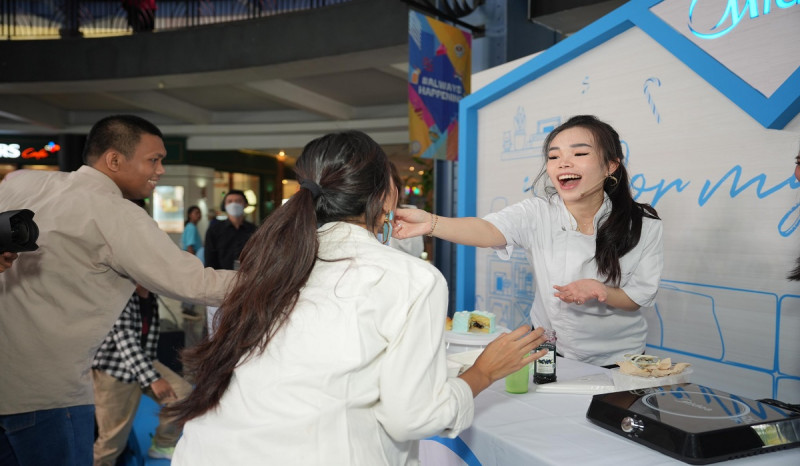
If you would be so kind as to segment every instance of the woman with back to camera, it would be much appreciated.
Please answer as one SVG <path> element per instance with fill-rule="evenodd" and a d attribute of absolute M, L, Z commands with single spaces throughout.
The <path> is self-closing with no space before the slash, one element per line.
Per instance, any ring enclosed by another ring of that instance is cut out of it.
<path fill-rule="evenodd" d="M 417 440 L 438 434 L 453 437 L 471 424 L 474 396 L 494 382 L 544 354 L 530 352 L 543 342 L 542 331 L 522 327 L 498 337 L 460 378 L 447 378 L 443 336 L 447 305 L 447 288 L 442 274 L 430 264 L 389 247 L 376 240 L 379 232 L 388 240 L 399 190 L 392 179 L 390 162 L 380 147 L 364 133 L 354 131 L 325 135 L 308 144 L 294 166 L 301 189 L 265 221 L 245 247 L 236 284 L 219 310 L 215 335 L 184 354 L 184 366 L 193 376 L 197 386 L 188 399 L 168 409 L 185 425 L 172 465 L 269 464 L 333 465 L 416 465 Z"/>
<path fill-rule="evenodd" d="M 635 202 L 631 195 L 619 136 L 611 126 L 592 116 L 574 116 L 552 131 L 544 142 L 545 165 L 534 183 L 544 180 L 548 196 L 527 199 L 481 218 L 444 218 L 419 210 L 398 210 L 394 234 L 400 238 L 428 234 L 453 242 L 474 246 L 495 248 L 502 259 L 509 259 L 515 247 L 523 248 L 534 271 L 535 295 L 530 317 L 534 325 L 552 328 L 557 332 L 559 353 L 566 357 L 601 366 L 611 366 L 628 354 L 641 354 L 645 347 L 647 324 L 639 309 L 654 302 L 663 266 L 662 224 L 652 206 Z"/>

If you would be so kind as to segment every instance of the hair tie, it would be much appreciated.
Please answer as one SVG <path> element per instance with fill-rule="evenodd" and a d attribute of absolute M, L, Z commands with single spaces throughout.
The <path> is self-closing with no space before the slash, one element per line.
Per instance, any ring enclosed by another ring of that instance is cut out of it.
<path fill-rule="evenodd" d="M 311 192 L 313 200 L 316 200 L 322 193 L 322 188 L 315 182 L 311 180 L 304 180 L 300 183 L 300 187 L 307 189 Z"/>

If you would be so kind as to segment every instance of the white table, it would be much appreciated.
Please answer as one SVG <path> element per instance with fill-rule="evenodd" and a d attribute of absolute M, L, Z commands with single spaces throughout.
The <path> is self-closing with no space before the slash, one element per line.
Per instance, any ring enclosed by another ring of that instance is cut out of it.
<path fill-rule="evenodd" d="M 535 392 L 535 385 L 531 384 L 531 392 L 524 394 L 505 393 L 504 380 L 499 380 L 475 399 L 475 418 L 472 426 L 461 434 L 451 449 L 433 440 L 422 440 L 420 447 L 420 458 L 423 466 L 479 466 L 564 465 L 618 465 L 631 464 L 652 466 L 686 464 L 592 424 L 585 417 L 592 395 Z M 780 465 L 800 464 L 800 448 L 796 448 L 723 462 L 727 466 Z M 604 372 L 606 369 L 558 357 L 558 381 Z"/>

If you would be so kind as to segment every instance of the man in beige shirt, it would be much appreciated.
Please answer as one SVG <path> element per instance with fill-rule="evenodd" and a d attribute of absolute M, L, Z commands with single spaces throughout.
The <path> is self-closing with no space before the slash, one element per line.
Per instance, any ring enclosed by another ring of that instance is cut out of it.
<path fill-rule="evenodd" d="M 119 115 L 101 119 L 90 131 L 84 151 L 84 166 L 74 172 L 19 171 L 8 175 L 0 185 L 0 211 L 26 208 L 34 211 L 39 229 L 38 251 L 20 253 L 13 266 L 0 273 L 0 451 L 0 464 L 92 464 L 93 406 L 91 363 L 96 350 L 112 327 L 138 283 L 151 291 L 183 301 L 219 306 L 235 272 L 204 268 L 199 258 L 179 249 L 142 209 L 128 200 L 149 198 L 164 171 L 161 160 L 167 155 L 160 130 L 149 122 L 135 116 Z"/>

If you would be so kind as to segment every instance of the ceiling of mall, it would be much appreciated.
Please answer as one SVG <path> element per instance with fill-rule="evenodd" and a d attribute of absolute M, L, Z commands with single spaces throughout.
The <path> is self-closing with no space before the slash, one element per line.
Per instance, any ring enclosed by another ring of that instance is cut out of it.
<path fill-rule="evenodd" d="M 206 70 L 184 73 L 166 72 L 121 78 L 50 80 L 46 69 L 40 79 L 23 81 L 8 80 L 0 73 L 0 134 L 55 135 L 65 133 L 85 134 L 96 120 L 111 113 L 133 113 L 154 121 L 166 135 L 186 137 L 188 150 L 240 150 L 273 155 L 281 151 L 294 158 L 307 142 L 328 132 L 346 129 L 362 129 L 384 146 L 398 163 L 404 165 L 412 161 L 408 155 L 407 44 L 385 45 L 342 53 L 322 55 L 222 70 Z M 558 22 L 560 29 L 569 29 L 587 18 L 574 19 L 563 15 L 547 19 Z M 87 41 L 96 41 L 99 48 L 106 39 L 82 39 L 84 47 Z M 72 65 L 98 69 L 98 63 Z M 147 54 L 141 54 L 142 66 L 149 64 Z M 153 37 L 168 37 L 154 31 Z"/>

